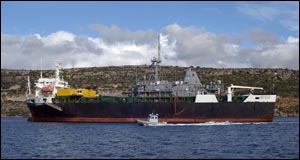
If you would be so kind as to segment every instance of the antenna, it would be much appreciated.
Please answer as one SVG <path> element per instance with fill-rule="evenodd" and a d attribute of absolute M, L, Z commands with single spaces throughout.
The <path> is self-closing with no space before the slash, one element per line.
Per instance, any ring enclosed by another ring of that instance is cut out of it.
<path fill-rule="evenodd" d="M 30 76 L 28 76 L 28 93 L 27 98 L 30 99 L 31 95 L 30 81 Z"/>
<path fill-rule="evenodd" d="M 43 78 L 42 75 L 42 57 L 41 60 L 41 70 L 40 74 L 41 78 Z"/>
<path fill-rule="evenodd" d="M 156 57 L 154 57 L 151 59 L 152 65 L 155 64 L 155 83 L 159 80 L 158 75 L 158 71 L 159 63 L 161 63 L 160 54 L 160 35 L 158 35 L 158 56 Z"/>
<path fill-rule="evenodd" d="M 59 81 L 60 80 L 59 76 L 60 68 L 61 63 L 57 60 L 55 62 L 56 70 L 55 77 L 56 81 Z"/>
<path fill-rule="evenodd" d="M 158 56 L 157 63 L 161 63 L 160 56 L 160 35 L 158 35 Z"/>

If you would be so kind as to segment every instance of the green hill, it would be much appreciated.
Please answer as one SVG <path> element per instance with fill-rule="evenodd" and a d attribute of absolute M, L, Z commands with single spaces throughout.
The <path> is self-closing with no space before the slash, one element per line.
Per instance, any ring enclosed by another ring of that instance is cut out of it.
<path fill-rule="evenodd" d="M 276 93 L 278 97 L 276 105 L 275 116 L 299 116 L 299 70 L 281 69 L 272 69 L 268 68 L 264 69 L 249 68 L 231 69 L 220 69 L 212 68 L 192 67 L 198 73 L 201 83 L 207 84 L 211 81 L 221 80 L 225 87 L 229 86 L 231 84 L 249 86 L 263 87 L 267 93 Z M 138 81 L 142 81 L 146 75 L 149 76 L 148 72 L 150 68 L 148 65 L 141 65 L 139 66 L 121 66 L 99 67 L 63 69 L 62 75 L 64 80 L 68 81 L 72 88 L 86 88 L 95 89 L 99 94 L 126 93 L 130 92 L 134 84 Z M 32 92 L 34 91 L 34 83 L 40 76 L 40 70 L 21 70 L 1 69 L 1 116 L 29 116 L 30 114 L 24 103 L 27 86 L 27 76 L 30 76 Z M 170 66 L 161 66 L 160 69 L 159 76 L 161 80 L 175 81 L 180 81 L 182 78 L 184 70 L 188 67 Z M 54 70 L 43 70 L 43 77 L 54 77 Z"/>

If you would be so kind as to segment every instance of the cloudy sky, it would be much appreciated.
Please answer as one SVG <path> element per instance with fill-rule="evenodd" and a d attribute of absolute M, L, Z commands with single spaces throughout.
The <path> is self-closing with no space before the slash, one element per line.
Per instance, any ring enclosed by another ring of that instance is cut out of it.
<path fill-rule="evenodd" d="M 286 68 L 299 70 L 299 2 L 176 2 L 70 2 L 8 2 L 1 2 L 1 68 L 16 69 L 54 69 L 54 61 L 59 60 L 64 68 L 79 67 L 114 66 L 128 65 L 151 64 L 151 58 L 157 55 L 157 36 L 161 34 L 161 53 L 162 65 L 193 66 L 221 68 Z"/>

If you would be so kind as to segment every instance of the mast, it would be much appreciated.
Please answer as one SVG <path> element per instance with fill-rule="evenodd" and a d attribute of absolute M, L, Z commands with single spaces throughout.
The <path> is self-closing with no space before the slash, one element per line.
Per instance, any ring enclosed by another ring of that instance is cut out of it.
<path fill-rule="evenodd" d="M 158 54 L 157 58 L 155 57 L 153 57 L 151 61 L 153 62 L 151 63 L 155 63 L 155 82 L 156 84 L 159 79 L 158 74 L 159 63 L 161 63 L 160 54 L 160 35 L 158 35 Z"/>
<path fill-rule="evenodd" d="M 59 81 L 59 74 L 60 70 L 59 72 L 60 68 L 60 63 L 58 62 L 56 62 L 56 70 L 55 77 L 56 81 Z"/>
<path fill-rule="evenodd" d="M 30 81 L 30 77 L 28 75 L 28 93 L 27 98 L 30 99 L 31 94 Z"/>
<path fill-rule="evenodd" d="M 158 35 L 158 59 L 157 63 L 161 63 L 160 56 L 160 35 Z"/>
<path fill-rule="evenodd" d="M 42 76 L 42 58 L 41 60 L 41 67 L 40 78 L 44 78 Z"/>

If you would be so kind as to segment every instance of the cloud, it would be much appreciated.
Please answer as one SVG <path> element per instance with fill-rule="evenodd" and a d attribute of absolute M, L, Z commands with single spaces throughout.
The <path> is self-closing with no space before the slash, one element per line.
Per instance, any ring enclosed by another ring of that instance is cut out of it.
<path fill-rule="evenodd" d="M 54 61 L 59 60 L 63 63 L 63 67 L 86 67 L 109 66 L 134 65 L 151 64 L 151 58 L 157 55 L 157 37 L 158 33 L 150 30 L 144 31 L 131 31 L 114 26 L 110 27 L 102 25 L 92 25 L 100 33 L 100 37 L 90 37 L 83 35 L 78 35 L 65 31 L 59 31 L 43 37 L 38 34 L 23 36 L 8 35 L 1 32 L 1 68 L 20 69 L 41 69 L 41 58 L 42 60 L 42 69 L 54 69 Z M 299 37 L 289 37 L 284 40 L 278 38 L 272 33 L 259 29 L 251 29 L 247 30 L 247 36 L 237 38 L 243 40 L 238 40 L 234 37 L 222 34 L 218 35 L 192 26 L 188 27 L 182 27 L 176 23 L 163 27 L 161 33 L 161 53 L 162 65 L 192 66 L 227 68 L 243 68 L 247 67 L 264 68 L 284 68 L 299 69 Z M 255 45 L 247 48 L 241 47 L 239 43 L 248 39 L 255 41 Z"/>
<path fill-rule="evenodd" d="M 250 39 L 251 40 L 258 43 L 267 43 L 274 44 L 279 42 L 279 40 L 275 35 L 274 33 L 269 32 L 262 30 L 264 29 L 258 28 L 251 28 L 253 29 L 248 29 L 246 32 Z"/>
<path fill-rule="evenodd" d="M 39 40 L 40 39 L 44 42 L 45 45 L 51 46 L 55 45 L 59 45 L 63 43 L 73 42 L 75 37 L 75 35 L 71 33 L 64 31 L 59 31 L 54 33 L 53 33 L 48 36 L 44 37 L 46 38 L 41 38 L 42 37 L 38 34 L 35 34 Z"/>
<path fill-rule="evenodd" d="M 152 56 L 157 54 L 157 50 L 154 45 L 157 39 L 153 39 L 153 45 L 144 43 L 135 43 L 130 36 L 128 40 L 118 41 L 117 36 L 115 40 L 110 42 L 104 41 L 107 39 L 89 37 L 81 35 L 75 35 L 66 31 L 58 31 L 42 38 L 39 34 L 24 36 L 14 36 L 3 34 L 1 34 L 1 68 L 16 68 L 37 69 L 41 68 L 41 60 L 44 69 L 52 69 L 54 66 L 54 61 L 59 60 L 62 62 L 64 67 L 86 67 L 99 66 L 124 65 L 145 64 L 149 63 Z"/>
<path fill-rule="evenodd" d="M 254 48 L 253 48 L 248 51 L 250 60 L 254 66 L 265 68 L 290 68 L 299 70 L 299 36 L 298 38 L 292 37 L 288 37 L 288 38 L 286 42 L 274 45 L 267 45 Z"/>
<path fill-rule="evenodd" d="M 287 42 L 288 43 L 299 43 L 299 38 L 291 37 L 292 36 L 288 37 Z"/>
<path fill-rule="evenodd" d="M 93 24 L 95 25 L 91 25 L 90 27 L 92 30 L 99 31 L 102 40 L 108 43 L 125 42 L 129 42 L 127 41 L 133 42 L 137 44 L 149 44 L 151 41 L 154 45 L 155 44 L 157 35 L 157 33 L 152 30 L 142 31 L 131 31 L 126 29 L 122 29 L 117 26 L 113 25 L 110 27 L 100 24 Z"/>
<path fill-rule="evenodd" d="M 257 19 L 265 21 L 274 21 L 278 22 L 283 26 L 288 29 L 292 31 L 299 31 L 299 2 L 294 1 L 296 2 L 279 2 L 259 3 L 242 3 L 237 9 L 242 13 L 250 16 Z"/>
<path fill-rule="evenodd" d="M 232 59 L 236 56 L 238 48 L 236 44 L 229 43 L 229 38 L 223 35 L 216 35 L 212 33 L 192 27 L 187 27 L 183 28 L 176 24 L 172 24 L 167 26 L 163 29 L 163 33 L 169 35 L 169 39 L 175 41 L 176 39 L 176 46 L 175 51 L 176 55 L 174 57 L 175 60 L 181 63 L 185 63 L 185 65 L 197 65 L 211 67 L 220 67 L 219 63 L 216 62 L 219 60 L 224 61 L 230 63 L 228 62 L 232 60 L 226 60 L 229 56 Z M 233 68 L 237 66 L 232 66 Z M 226 67 L 232 67 L 228 66 Z"/>

